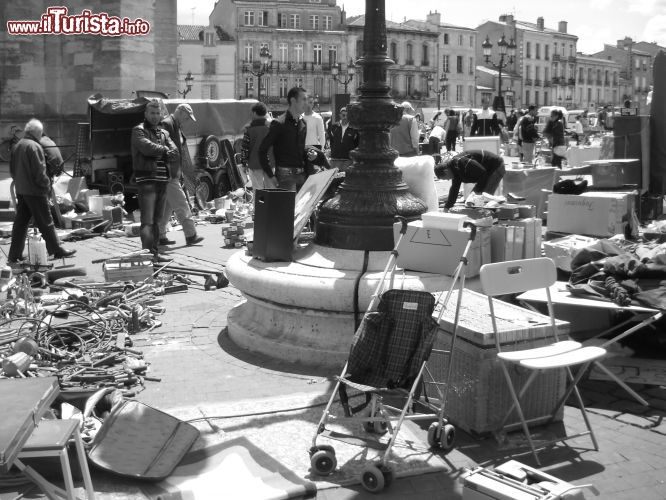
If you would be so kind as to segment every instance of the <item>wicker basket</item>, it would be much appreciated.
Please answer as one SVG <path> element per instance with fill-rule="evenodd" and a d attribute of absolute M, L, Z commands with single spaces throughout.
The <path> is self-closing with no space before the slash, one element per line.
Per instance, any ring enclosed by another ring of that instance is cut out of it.
<path fill-rule="evenodd" d="M 485 295 L 465 290 L 462 301 L 458 331 L 447 403 L 444 413 L 458 427 L 473 434 L 481 435 L 499 430 L 500 422 L 511 405 L 511 396 L 498 361 L 487 299 Z M 495 308 L 502 349 L 508 351 L 537 347 L 549 344 L 553 341 L 548 317 L 495 299 Z M 540 374 L 522 398 L 523 409 L 527 419 L 548 417 L 565 391 L 566 379 L 564 372 L 560 370 Z M 451 343 L 457 291 L 455 291 L 442 318 L 434 349 L 448 350 Z M 433 353 L 427 366 L 436 382 L 446 382 L 448 356 Z M 510 366 L 510 374 L 515 384 L 521 387 L 530 373 Z M 568 338 L 569 323 L 557 321 L 558 334 L 562 340 Z M 555 420 L 562 420 L 562 410 Z M 515 413 L 511 420 L 518 422 Z M 435 394 L 430 387 L 427 393 Z"/>

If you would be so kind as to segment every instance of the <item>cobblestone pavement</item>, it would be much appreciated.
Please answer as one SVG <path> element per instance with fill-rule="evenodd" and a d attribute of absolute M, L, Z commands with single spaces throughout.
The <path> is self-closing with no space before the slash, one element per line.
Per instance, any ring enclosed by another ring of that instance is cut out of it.
<path fill-rule="evenodd" d="M 133 336 L 135 345 L 150 363 L 150 375 L 161 378 L 161 382 L 146 382 L 146 388 L 136 398 L 163 410 L 195 407 L 205 413 L 206 409 L 222 403 L 303 393 L 318 396 L 330 390 L 333 373 L 271 360 L 236 347 L 226 335 L 226 314 L 241 298 L 240 292 L 231 286 L 220 290 L 204 291 L 203 286 L 195 285 L 188 292 L 164 296 L 165 313 L 159 328 Z M 602 499 L 666 499 L 666 388 L 655 386 L 633 386 L 651 404 L 647 407 L 638 405 L 613 383 L 589 380 L 582 383 L 582 392 L 599 444 L 599 451 L 592 450 L 589 437 L 578 438 L 541 453 L 542 469 L 562 479 L 581 484 L 592 483 L 600 490 Z M 445 457 L 450 470 L 416 477 L 398 479 L 381 495 L 385 499 L 404 499 L 461 498 L 462 487 L 457 480 L 464 467 L 498 465 L 510 456 L 493 438 L 477 439 L 459 431 L 455 449 Z M 199 226 L 199 232 L 206 238 L 201 246 L 185 247 L 182 232 L 170 233 L 170 237 L 179 242 L 169 251 L 177 263 L 223 270 L 225 262 L 235 250 L 222 249 L 219 225 Z M 90 264 L 92 259 L 139 249 L 138 238 L 94 239 L 66 245 L 77 248 L 78 254 L 67 262 L 86 267 L 90 276 L 102 278 L 101 264 Z M 358 487 L 320 490 L 317 499 L 354 499 L 377 498 Z M 566 406 L 564 422 L 569 435 L 585 428 L 578 408 Z M 514 458 L 529 465 L 536 466 L 529 453 Z M 0 499 L 13 498 L 2 493 Z"/>

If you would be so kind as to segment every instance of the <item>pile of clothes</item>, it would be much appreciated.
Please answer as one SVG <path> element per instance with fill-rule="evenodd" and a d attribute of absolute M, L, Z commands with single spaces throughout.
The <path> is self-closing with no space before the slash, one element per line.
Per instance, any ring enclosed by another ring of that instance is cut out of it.
<path fill-rule="evenodd" d="M 571 293 L 582 297 L 603 300 L 610 300 L 621 306 L 640 305 L 661 310 L 666 310 L 666 244 L 635 243 L 615 238 L 611 240 L 600 240 L 593 245 L 580 250 L 574 256 L 571 263 L 572 271 L 568 286 Z"/>

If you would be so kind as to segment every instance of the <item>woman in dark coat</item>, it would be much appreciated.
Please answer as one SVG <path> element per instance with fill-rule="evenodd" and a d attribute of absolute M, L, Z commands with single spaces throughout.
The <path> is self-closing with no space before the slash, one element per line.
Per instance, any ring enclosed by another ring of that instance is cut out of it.
<path fill-rule="evenodd" d="M 561 169 L 562 167 L 562 162 L 565 158 L 566 152 L 565 134 L 564 133 L 565 129 L 563 115 L 561 111 L 557 110 L 551 110 L 550 121 L 547 123 L 543 133 L 548 138 L 552 148 L 552 165 Z"/>

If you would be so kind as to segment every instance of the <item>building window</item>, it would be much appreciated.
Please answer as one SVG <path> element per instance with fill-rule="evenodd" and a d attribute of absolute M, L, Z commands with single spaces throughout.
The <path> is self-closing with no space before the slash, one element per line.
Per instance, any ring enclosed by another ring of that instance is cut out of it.
<path fill-rule="evenodd" d="M 450 44 L 449 43 L 449 35 L 448 33 L 444 33 L 443 38 L 443 43 L 446 45 Z"/>
<path fill-rule="evenodd" d="M 640 62 L 639 58 L 636 58 L 635 61 L 635 69 L 639 70 L 640 68 Z"/>
<path fill-rule="evenodd" d="M 413 55 L 413 47 L 411 43 L 407 43 L 406 48 L 406 59 L 405 63 L 409 65 L 410 65 L 414 64 Z"/>
<path fill-rule="evenodd" d="M 280 43 L 279 46 L 279 62 L 284 63 L 288 61 L 288 44 L 286 43 Z"/>
<path fill-rule="evenodd" d="M 528 106 L 531 104 L 532 104 L 530 100 L 530 92 L 531 91 L 527 90 L 525 92 L 525 105 Z"/>
<path fill-rule="evenodd" d="M 329 65 L 333 65 L 337 63 L 337 46 L 333 45 L 329 45 L 328 49 L 329 57 Z"/>
<path fill-rule="evenodd" d="M 530 65 L 526 65 L 525 68 L 525 78 L 526 80 L 530 80 L 532 78 L 531 74 L 532 70 L 532 68 Z"/>
<path fill-rule="evenodd" d="M 474 48 L 474 36 L 472 35 L 470 35 L 470 48 Z"/>
<path fill-rule="evenodd" d="M 546 44 L 545 46 L 544 44 L 544 58 L 545 60 L 549 60 L 550 58 L 550 45 Z"/>
<path fill-rule="evenodd" d="M 257 25 L 260 26 L 267 27 L 268 25 L 268 11 L 262 11 L 258 13 L 258 20 Z"/>
<path fill-rule="evenodd" d="M 592 97 L 592 90 L 593 89 L 589 88 L 587 90 L 587 101 L 588 107 L 591 103 Z"/>
<path fill-rule="evenodd" d="M 544 92 L 544 105 L 548 105 L 550 104 L 548 98 L 549 100 L 549 96 L 548 92 Z"/>
<path fill-rule="evenodd" d="M 280 78 L 279 79 L 279 97 L 281 98 L 285 98 L 287 97 L 288 89 L 288 79 L 283 77 L 282 77 Z"/>
<path fill-rule="evenodd" d="M 294 45 L 294 49 L 295 61 L 297 63 L 302 63 L 303 61 L 303 44 L 298 43 Z"/>
<path fill-rule="evenodd" d="M 443 90 L 442 96 L 441 97 L 442 101 L 446 102 L 449 100 L 448 91 L 448 85 L 446 85 Z"/>
<path fill-rule="evenodd" d="M 289 28 L 294 29 L 300 29 L 301 26 L 300 21 L 300 15 L 298 14 L 290 14 L 289 17 Z"/>
<path fill-rule="evenodd" d="M 303 79 L 302 77 L 298 77 L 296 78 L 295 79 L 295 86 L 298 87 L 303 88 Z"/>
<path fill-rule="evenodd" d="M 555 42 L 553 45 L 553 53 L 554 55 L 558 55 L 558 48 L 557 50 L 558 44 Z"/>
<path fill-rule="evenodd" d="M 535 45 L 535 58 L 537 59 L 541 59 L 541 44 L 537 43 Z"/>
<path fill-rule="evenodd" d="M 252 62 L 253 60 L 253 47 L 252 43 L 248 42 L 247 42 L 244 47 L 244 60 L 247 62 Z"/>
<path fill-rule="evenodd" d="M 635 76 L 634 79 L 634 89 L 635 91 L 638 90 L 639 86 L 639 81 L 640 77 L 639 76 Z"/>
<path fill-rule="evenodd" d="M 254 77 L 250 76 L 249 76 L 245 78 L 245 97 L 247 97 L 251 95 L 254 88 Z"/>
<path fill-rule="evenodd" d="M 463 35 L 461 34 L 459 34 L 458 40 L 458 44 L 459 46 L 463 46 Z"/>
<path fill-rule="evenodd" d="M 449 56 L 450 55 L 447 54 L 443 55 L 442 66 L 442 71 L 445 73 L 449 73 Z"/>
<path fill-rule="evenodd" d="M 264 95 L 268 95 L 267 89 L 270 89 L 270 78 L 267 76 L 260 78 L 260 83 L 262 92 Z"/>
<path fill-rule="evenodd" d="M 457 55 L 456 60 L 457 73 L 463 73 L 463 56 L 458 56 Z"/>
<path fill-rule="evenodd" d="M 314 93 L 315 97 L 322 96 L 323 96 L 323 81 L 324 81 L 322 77 L 316 77 L 314 80 Z"/>
<path fill-rule="evenodd" d="M 613 85 L 615 85 L 615 87 L 618 83 L 618 74 L 619 73 L 615 72 L 613 74 Z"/>
<path fill-rule="evenodd" d="M 277 17 L 277 22 L 278 28 L 287 28 L 288 20 L 288 19 L 287 15 L 278 12 Z"/>
<path fill-rule="evenodd" d="M 252 26 L 254 25 L 255 17 L 255 13 L 252 11 L 245 11 L 244 16 L 244 25 L 247 26 Z"/>
<path fill-rule="evenodd" d="M 422 45 L 422 66 L 428 66 L 430 65 L 429 58 L 429 48 L 427 44 Z"/>
<path fill-rule="evenodd" d="M 570 57 L 574 57 L 575 56 L 575 52 L 574 47 L 571 43 L 570 48 Z"/>
<path fill-rule="evenodd" d="M 456 85 L 456 102 L 462 102 L 463 100 L 463 85 Z"/>
<path fill-rule="evenodd" d="M 575 77 L 575 68 L 573 64 L 570 64 L 569 67 L 569 78 L 574 79 Z"/>
<path fill-rule="evenodd" d="M 407 77 L 406 75 L 406 86 L 407 94 L 411 96 L 413 93 L 415 89 L 414 88 L 414 78 L 412 75 L 408 75 Z"/>
<path fill-rule="evenodd" d="M 474 75 L 474 61 L 473 57 L 469 57 L 469 65 L 468 72 L 470 75 Z"/>
<path fill-rule="evenodd" d="M 216 99 L 218 98 L 217 93 L 217 86 L 213 84 L 208 84 L 210 85 L 203 85 L 203 98 L 206 99 Z"/>
<path fill-rule="evenodd" d="M 546 67 L 544 69 L 544 82 L 549 81 L 549 69 L 550 68 Z"/>
<path fill-rule="evenodd" d="M 204 32 L 204 45 L 207 46 L 213 46 L 214 44 L 214 33 L 210 32 L 206 32 L 205 34 Z"/>
<path fill-rule="evenodd" d="M 528 60 L 529 59 L 532 57 L 531 54 L 531 42 L 526 42 L 525 52 L 525 56 Z"/>
<path fill-rule="evenodd" d="M 321 65 L 322 63 L 322 44 L 316 43 L 317 44 L 313 44 L 313 63 L 316 65 Z"/>
<path fill-rule="evenodd" d="M 397 64 L 398 62 L 398 58 L 397 43 L 395 42 L 391 42 L 390 47 L 390 56 L 393 61 Z"/>
<path fill-rule="evenodd" d="M 332 30 L 332 16 L 327 16 L 324 16 L 324 30 Z"/>
<path fill-rule="evenodd" d="M 215 75 L 216 73 L 216 59 L 214 58 L 204 58 L 203 63 L 204 63 L 203 68 L 203 74 L 206 75 Z"/>
<path fill-rule="evenodd" d="M 399 88 L 399 82 L 398 77 L 397 75 L 393 75 L 392 77 L 391 75 L 391 89 L 394 96 L 397 95 Z"/>
<path fill-rule="evenodd" d="M 541 69 L 539 66 L 535 66 L 535 80 L 540 80 L 540 77 Z M 536 83 L 535 84 L 536 86 Z"/>
<path fill-rule="evenodd" d="M 584 80 L 584 68 L 580 67 L 579 70 L 579 83 L 582 83 Z"/>
<path fill-rule="evenodd" d="M 592 84 L 593 76 L 593 72 L 592 68 L 588 68 L 587 75 L 587 79 L 588 79 L 587 83 L 590 84 Z"/>
<path fill-rule="evenodd" d="M 310 28 L 314 30 L 318 30 L 319 28 L 319 16 L 317 15 L 311 15 L 309 16 L 310 24 Z"/>
<path fill-rule="evenodd" d="M 474 102 L 474 87 L 475 86 L 471 85 L 469 86 L 468 87 L 468 100 L 471 106 Z"/>
<path fill-rule="evenodd" d="M 541 105 L 540 104 L 539 99 L 539 91 L 535 91 L 535 93 L 534 100 L 535 100 L 534 104 L 537 106 Z"/>
<path fill-rule="evenodd" d="M 642 64 L 642 69 L 643 71 L 647 71 L 647 60 L 645 59 L 643 59 Z"/>
<path fill-rule="evenodd" d="M 356 55 L 357 59 L 363 56 L 363 41 L 362 39 L 358 39 L 356 43 Z"/>

